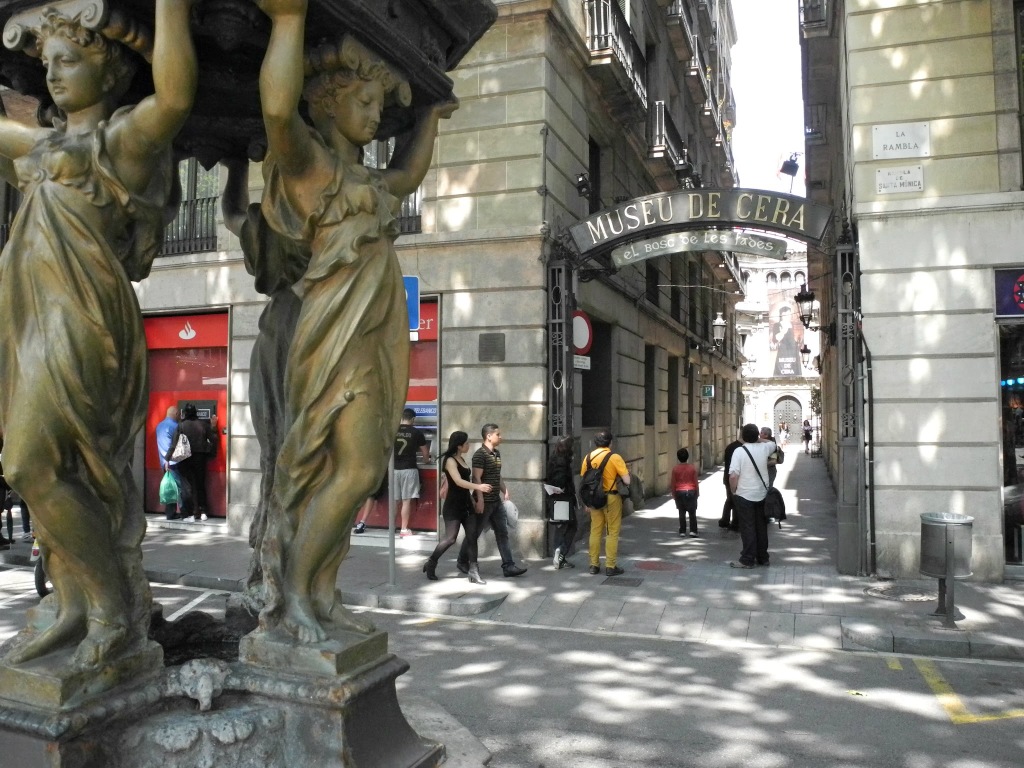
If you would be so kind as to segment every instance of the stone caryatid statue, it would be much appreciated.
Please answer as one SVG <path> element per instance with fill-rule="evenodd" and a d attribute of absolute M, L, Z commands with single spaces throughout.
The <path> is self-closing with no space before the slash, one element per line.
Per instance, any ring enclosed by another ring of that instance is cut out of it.
<path fill-rule="evenodd" d="M 349 546 L 352 520 L 361 504 L 377 488 L 383 475 L 408 388 L 409 333 L 401 269 L 393 246 L 400 198 L 415 191 L 428 171 L 439 119 L 450 115 L 458 104 L 451 100 L 419 107 L 407 141 L 397 149 L 385 171 L 372 170 L 360 164 L 360 149 L 377 135 L 382 113 L 389 102 L 409 105 L 412 95 L 404 77 L 350 36 L 308 51 L 303 50 L 307 0 L 263 0 L 258 4 L 271 19 L 271 33 L 260 76 L 260 93 L 268 146 L 262 209 L 267 222 L 281 235 L 308 244 L 313 255 L 299 286 L 302 303 L 286 366 L 287 429 L 278 455 L 262 555 L 267 601 L 260 620 L 264 630 L 284 629 L 303 644 L 323 641 L 334 630 L 370 633 L 374 627 L 345 610 L 335 589 L 336 574 Z M 304 96 L 314 128 L 303 122 L 298 106 Z"/>
<path fill-rule="evenodd" d="M 146 277 L 163 241 L 163 231 L 176 209 L 177 172 L 170 144 L 189 113 L 197 83 L 196 58 L 188 25 L 193 0 L 156 0 L 153 42 L 144 31 L 111 13 L 104 0 L 89 2 L 59 2 L 15 15 L 5 28 L 4 43 L 39 57 L 45 69 L 48 92 L 62 116 L 50 127 L 34 128 L 0 117 L 0 171 L 23 192 L 23 200 L 0 258 L 0 305 L 9 309 L 0 329 L 0 424 L 6 480 L 30 505 L 45 564 L 55 589 L 56 613 L 50 625 L 25 628 L 6 651 L 1 665 L 15 667 L 45 656 L 48 667 L 63 666 L 88 672 L 132 654 L 145 644 L 150 618 L 150 590 L 142 567 L 141 542 L 146 525 L 130 473 L 135 437 L 143 426 L 148 397 L 146 344 L 140 310 L 131 282 Z M 141 58 L 152 60 L 153 93 L 132 107 L 119 106 Z"/>

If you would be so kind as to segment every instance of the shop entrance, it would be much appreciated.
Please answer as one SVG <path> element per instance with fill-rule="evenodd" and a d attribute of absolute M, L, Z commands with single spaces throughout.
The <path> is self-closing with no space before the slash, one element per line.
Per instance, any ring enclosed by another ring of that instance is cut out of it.
<path fill-rule="evenodd" d="M 163 475 L 156 445 L 155 431 L 158 424 L 165 419 L 169 406 L 196 405 L 200 418 L 208 421 L 213 414 L 218 414 L 217 438 L 212 456 L 207 461 L 207 514 L 211 517 L 225 517 L 227 506 L 226 450 L 228 359 L 228 313 L 224 313 L 149 317 L 144 319 L 148 350 L 150 395 L 145 430 L 145 444 L 144 503 L 146 512 L 163 513 L 163 506 L 159 501 L 159 485 Z"/>
<path fill-rule="evenodd" d="M 1024 324 L 999 324 L 1001 412 L 1002 425 L 1003 513 L 1005 555 L 1007 564 L 1016 565 L 1024 564 Z"/>

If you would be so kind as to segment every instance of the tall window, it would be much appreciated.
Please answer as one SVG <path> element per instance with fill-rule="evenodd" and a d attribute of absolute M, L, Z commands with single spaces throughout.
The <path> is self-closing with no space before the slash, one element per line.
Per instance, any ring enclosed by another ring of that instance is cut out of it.
<path fill-rule="evenodd" d="M 608 324 L 592 319 L 593 341 L 589 355 L 591 359 L 591 369 L 581 371 L 582 395 L 581 415 L 583 428 L 607 428 L 611 426 L 612 413 L 612 327 Z"/>
<path fill-rule="evenodd" d="M 668 357 L 668 389 L 667 420 L 669 424 L 678 424 L 679 420 L 680 402 L 680 358 L 675 356 Z"/>
<path fill-rule="evenodd" d="M 403 198 L 398 216 L 398 224 L 400 234 L 422 233 L 422 188 L 418 188 L 415 192 Z M 395 139 L 391 138 L 385 141 L 375 140 L 364 147 L 363 164 L 368 167 L 380 170 L 386 169 L 395 149 Z"/>
<path fill-rule="evenodd" d="M 601 209 L 601 148 L 595 140 L 591 138 L 588 141 L 588 172 L 590 183 L 590 192 L 588 200 L 588 213 L 593 214 Z"/>
<path fill-rule="evenodd" d="M 166 227 L 162 255 L 176 255 L 217 250 L 216 217 L 219 199 L 219 166 L 207 170 L 201 167 L 194 157 L 180 162 L 178 168 L 182 197 L 177 217 Z"/>
<path fill-rule="evenodd" d="M 648 260 L 645 265 L 645 293 L 646 299 L 654 305 L 659 306 L 659 300 L 660 296 L 659 283 L 660 274 L 657 265 Z"/>
<path fill-rule="evenodd" d="M 657 406 L 657 347 L 650 345 L 645 345 L 645 426 L 652 426 L 656 424 Z"/>

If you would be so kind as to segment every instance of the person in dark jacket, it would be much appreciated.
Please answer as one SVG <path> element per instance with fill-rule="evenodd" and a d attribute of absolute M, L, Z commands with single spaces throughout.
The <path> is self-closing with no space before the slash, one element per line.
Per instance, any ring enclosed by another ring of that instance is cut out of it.
<path fill-rule="evenodd" d="M 729 480 L 729 468 L 732 456 L 735 450 L 743 444 L 739 433 L 736 440 L 731 443 L 726 447 L 724 455 L 724 465 L 723 480 L 725 487 L 726 499 L 723 506 L 722 516 L 718 524 L 720 528 L 725 528 L 734 531 L 738 531 L 738 521 L 733 519 L 733 511 L 734 507 L 733 492 Z"/>
<path fill-rule="evenodd" d="M 208 422 L 199 420 L 196 405 L 187 402 L 181 411 L 181 419 L 171 441 L 171 445 L 164 459 L 169 462 L 182 434 L 188 439 L 191 451 L 191 456 L 178 462 L 177 469 L 181 480 L 179 506 L 179 511 L 184 521 L 189 522 L 206 519 L 206 515 L 197 506 L 199 499 L 205 500 L 205 486 L 200 490 L 200 483 L 205 484 L 205 464 L 208 459 L 209 447 L 214 438 L 213 430 Z"/>
<path fill-rule="evenodd" d="M 545 484 L 562 489 L 561 493 L 547 495 L 547 520 L 555 526 L 553 565 L 557 570 L 565 567 L 574 568 L 574 564 L 567 560 L 577 531 L 577 504 L 574 479 L 575 475 L 573 463 L 573 446 L 574 440 L 571 435 L 559 439 L 549 457 L 545 479 Z M 568 503 L 568 520 L 558 520 L 554 519 L 555 503 L 560 501 Z"/>

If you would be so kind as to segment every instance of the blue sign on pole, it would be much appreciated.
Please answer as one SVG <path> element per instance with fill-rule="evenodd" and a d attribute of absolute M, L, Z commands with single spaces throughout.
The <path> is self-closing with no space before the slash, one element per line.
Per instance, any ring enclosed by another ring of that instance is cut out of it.
<path fill-rule="evenodd" d="M 419 278 L 416 276 L 403 276 L 409 320 L 409 330 L 412 332 L 418 331 L 420 324 L 420 299 Z"/>

